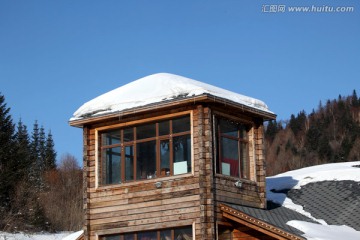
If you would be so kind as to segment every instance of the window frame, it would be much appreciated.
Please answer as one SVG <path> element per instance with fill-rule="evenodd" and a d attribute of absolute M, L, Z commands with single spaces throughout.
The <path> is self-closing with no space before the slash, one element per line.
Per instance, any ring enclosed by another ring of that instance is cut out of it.
<path fill-rule="evenodd" d="M 223 113 L 215 112 L 213 116 L 214 128 L 214 138 L 215 154 L 214 152 L 215 160 L 215 174 L 222 176 L 231 177 L 231 178 L 247 180 L 252 181 L 253 177 L 251 171 L 251 165 L 254 161 L 254 154 L 250 153 L 254 146 L 252 146 L 253 140 L 253 133 L 254 123 L 248 120 L 241 118 L 237 118 Z M 232 140 L 237 141 L 237 145 L 238 151 L 237 150 L 238 160 L 238 175 L 236 176 L 231 175 L 223 174 L 221 164 L 222 163 L 221 156 L 222 153 L 221 140 L 223 137 L 227 139 L 231 139 Z M 241 138 L 239 130 L 238 129 L 237 137 L 224 134 L 221 134 L 219 124 L 219 119 L 222 119 L 235 122 L 245 127 L 246 131 L 246 138 Z M 245 170 L 246 176 L 244 176 L 244 171 L 242 170 L 243 162 L 241 159 L 241 151 L 240 151 L 242 143 L 246 143 L 246 168 Z"/>
<path fill-rule="evenodd" d="M 95 129 L 95 172 L 96 170 L 95 179 L 95 188 L 104 187 L 108 187 L 116 185 L 130 184 L 136 182 L 147 180 L 151 180 L 151 178 L 137 179 L 136 153 L 137 155 L 136 145 L 144 142 L 155 141 L 156 150 L 155 151 L 156 171 L 160 170 L 161 159 L 160 158 L 160 142 L 168 139 L 170 146 L 169 145 L 170 158 L 169 162 L 170 170 L 170 175 L 160 176 L 161 172 L 157 173 L 156 179 L 166 177 L 179 177 L 180 174 L 174 175 L 172 139 L 181 136 L 189 137 L 189 157 L 188 172 L 181 174 L 181 175 L 194 174 L 193 147 L 193 111 L 191 110 L 161 116 L 148 118 L 140 120 L 135 120 L 127 122 L 101 127 Z M 113 183 L 107 184 L 103 179 L 103 150 L 117 147 L 121 147 L 121 170 L 120 175 L 121 181 L 118 183 Z M 172 122 L 175 119 L 188 116 L 190 120 L 190 130 L 176 133 L 172 133 L 172 123 L 170 126 L 169 134 L 165 135 L 159 135 L 159 124 L 164 121 Z M 122 142 L 110 145 L 103 146 L 101 134 L 105 132 L 115 131 L 119 131 L 122 138 L 124 130 L 129 128 L 133 128 L 134 140 L 127 142 Z M 125 173 L 125 158 L 123 158 L 125 149 L 125 147 L 133 146 L 133 179 L 130 181 L 122 181 L 126 178 Z M 136 128 L 144 125 L 151 124 L 155 122 L 156 128 L 156 132 L 155 137 L 152 137 L 136 140 Z"/>
<path fill-rule="evenodd" d="M 156 240 L 160 240 L 161 238 L 161 232 L 170 231 L 171 240 L 176 240 L 175 231 L 179 230 L 184 229 L 190 230 L 192 235 L 191 238 L 194 239 L 195 239 L 194 231 L 194 227 L 193 224 L 191 225 L 183 226 L 170 228 L 158 229 L 149 230 L 132 232 L 126 233 L 115 234 L 105 235 L 99 236 L 99 239 L 102 240 L 124 240 L 125 235 L 133 235 L 133 239 L 139 239 L 139 234 L 154 233 L 156 234 Z"/>

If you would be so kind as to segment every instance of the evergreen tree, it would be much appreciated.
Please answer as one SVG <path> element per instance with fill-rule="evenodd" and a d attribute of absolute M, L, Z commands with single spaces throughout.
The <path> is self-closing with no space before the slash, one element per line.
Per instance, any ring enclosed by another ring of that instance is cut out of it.
<path fill-rule="evenodd" d="M 33 129 L 31 137 L 30 150 L 30 158 L 31 164 L 30 173 L 30 177 L 29 181 L 33 184 L 34 188 L 35 186 L 38 190 L 41 186 L 41 180 L 40 161 L 40 138 L 39 127 L 37 122 L 36 120 L 33 126 Z"/>
<path fill-rule="evenodd" d="M 296 118 L 294 114 L 292 114 L 289 122 L 289 126 L 293 132 L 295 136 L 297 136 L 299 132 L 303 131 L 305 128 L 305 124 L 307 117 L 305 111 L 302 111 L 298 113 L 297 117 Z"/>
<path fill-rule="evenodd" d="M 16 168 L 16 164 L 14 164 L 14 158 L 15 150 L 14 152 L 15 131 L 15 127 L 13 123 L 12 118 L 10 114 L 10 108 L 8 108 L 5 102 L 5 97 L 0 94 L 0 215 L 4 216 L 4 212 L 8 211 L 10 207 L 10 197 L 14 189 L 14 182 L 16 179 L 12 173 Z"/>
<path fill-rule="evenodd" d="M 354 88 L 353 93 L 351 99 L 352 106 L 354 107 L 358 107 L 360 104 L 359 100 L 357 96 L 356 90 Z"/>
<path fill-rule="evenodd" d="M 20 119 L 17 126 L 17 131 L 15 137 L 16 144 L 16 149 L 18 172 L 18 179 L 22 179 L 27 180 L 28 178 L 28 172 L 31 166 L 30 153 L 30 141 L 26 125 L 24 125 Z"/>
<path fill-rule="evenodd" d="M 38 165 L 40 173 L 41 176 L 44 173 L 45 169 L 45 164 L 46 146 L 46 142 L 45 131 L 43 126 L 41 126 L 39 130 L 39 152 Z"/>
<path fill-rule="evenodd" d="M 46 139 L 45 154 L 45 171 L 57 169 L 56 168 L 56 152 L 54 148 L 54 143 L 51 131 L 49 131 L 49 132 Z"/>
<path fill-rule="evenodd" d="M 275 137 L 275 136 L 279 130 L 278 128 L 278 124 L 275 119 L 274 121 L 269 121 L 268 125 L 267 126 L 265 134 L 269 139 L 269 140 L 273 141 Z"/>

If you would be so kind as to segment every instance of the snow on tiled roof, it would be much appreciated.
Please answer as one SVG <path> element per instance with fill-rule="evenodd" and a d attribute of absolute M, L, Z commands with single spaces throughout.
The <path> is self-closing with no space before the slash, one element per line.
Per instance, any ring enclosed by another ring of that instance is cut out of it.
<path fill-rule="evenodd" d="M 349 162 L 326 164 L 304 168 L 279 174 L 271 177 L 267 177 L 267 209 L 259 209 L 243 206 L 231 204 L 225 204 L 233 209 L 240 211 L 250 216 L 268 223 L 292 234 L 310 239 L 323 240 L 354 239 L 360 239 L 360 161 Z"/>
<path fill-rule="evenodd" d="M 263 111 L 267 113 L 272 113 L 264 102 L 254 98 L 249 97 L 227 90 L 208 84 L 188 78 L 168 73 L 157 73 L 139 79 L 106 93 L 91 100 L 82 105 L 73 115 L 70 121 L 95 116 L 117 112 L 164 101 L 175 100 L 179 98 L 184 98 L 198 96 L 205 94 L 226 99 L 238 103 Z"/>

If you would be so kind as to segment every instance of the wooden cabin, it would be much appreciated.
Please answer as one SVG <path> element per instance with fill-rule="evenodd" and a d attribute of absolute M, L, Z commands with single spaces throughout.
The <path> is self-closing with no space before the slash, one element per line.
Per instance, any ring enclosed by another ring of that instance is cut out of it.
<path fill-rule="evenodd" d="M 218 239 L 282 239 L 260 230 L 258 225 L 254 227 L 232 219 L 225 204 L 232 204 L 257 208 L 266 208 L 264 157 L 264 121 L 275 119 L 275 114 L 268 110 L 267 106 L 261 101 L 251 98 L 207 84 L 176 75 L 162 73 L 148 76 L 130 83 L 94 99 L 82 105 L 70 120 L 70 125 L 83 128 L 84 158 L 84 207 L 85 211 L 84 232 L 84 239 L 99 240 Z"/>

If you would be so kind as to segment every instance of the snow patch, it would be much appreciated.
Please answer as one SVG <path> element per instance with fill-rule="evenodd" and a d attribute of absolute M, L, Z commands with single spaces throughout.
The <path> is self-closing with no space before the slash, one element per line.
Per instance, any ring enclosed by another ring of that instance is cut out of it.
<path fill-rule="evenodd" d="M 52 233 L 38 233 L 34 234 L 22 233 L 14 233 L 0 232 L 0 240 L 62 240 L 71 233 L 67 232 L 63 232 L 54 234 Z M 66 239 L 69 240 L 75 240 L 76 238 L 74 239 Z"/>
<path fill-rule="evenodd" d="M 287 224 L 296 228 L 305 233 L 304 237 L 311 240 L 315 240 L 360 239 L 360 232 L 355 230 L 351 227 L 345 226 L 328 225 L 324 220 L 314 218 L 310 213 L 305 211 L 302 206 L 296 204 L 282 192 L 292 189 L 299 189 L 303 186 L 310 183 L 324 181 L 341 181 L 348 180 L 360 182 L 360 168 L 356 166 L 360 166 L 360 161 L 355 162 L 350 162 L 326 164 L 304 168 L 279 174 L 275 176 L 267 177 L 266 182 L 267 200 L 280 204 L 285 207 L 291 209 L 304 215 L 320 223 L 318 224 L 300 221 L 289 221 Z"/>
<path fill-rule="evenodd" d="M 195 96 L 199 96 L 203 94 L 208 94 L 229 100 L 251 107 L 261 110 L 265 112 L 271 113 L 265 103 L 259 100 L 239 94 L 192 79 L 168 73 L 158 73 L 141 78 L 97 97 L 84 104 L 75 112 L 70 120 L 71 121 L 88 117 L 116 112 L 137 107 L 143 106 L 168 100 Z"/>
<path fill-rule="evenodd" d="M 348 226 L 328 225 L 321 225 L 307 222 L 303 221 L 293 220 L 288 222 L 287 223 L 287 224 L 305 233 L 303 236 L 307 238 L 305 239 L 312 240 L 329 240 L 350 239 L 360 239 L 360 232 Z"/>
<path fill-rule="evenodd" d="M 62 239 L 63 240 L 75 240 L 80 237 L 83 233 L 84 232 L 82 229 L 81 231 L 75 232 L 69 235 Z"/>

